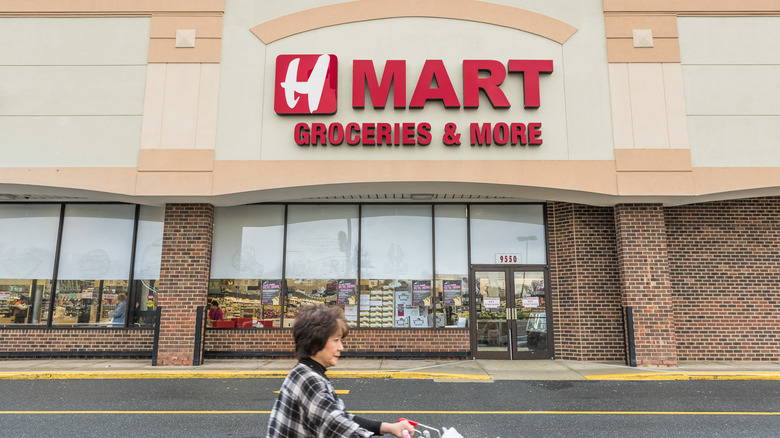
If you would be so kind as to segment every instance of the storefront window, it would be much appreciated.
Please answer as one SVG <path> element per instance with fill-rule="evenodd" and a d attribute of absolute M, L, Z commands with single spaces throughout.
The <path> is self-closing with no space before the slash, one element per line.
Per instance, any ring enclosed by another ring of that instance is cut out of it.
<path fill-rule="evenodd" d="M 60 205 L 7 204 L 0 206 L 0 325 L 13 324 L 46 324 L 51 293 L 51 286 L 59 224 Z"/>
<path fill-rule="evenodd" d="M 132 305 L 130 310 L 131 326 L 150 327 L 155 325 L 155 312 L 158 297 L 157 286 L 160 277 L 164 216 L 164 208 L 141 206 L 139 212 L 139 216 L 137 232 L 134 271 L 134 283 Z"/>
<path fill-rule="evenodd" d="M 433 327 L 435 323 L 432 312 L 433 306 L 432 282 L 433 276 L 433 250 L 432 209 L 430 205 L 369 205 L 362 208 L 361 239 L 361 255 L 360 296 L 358 313 L 360 327 Z"/>
<path fill-rule="evenodd" d="M 437 327 L 466 327 L 469 315 L 468 288 L 467 210 L 465 205 L 436 205 L 435 210 L 435 266 L 436 270 L 435 293 L 435 323 Z"/>
<path fill-rule="evenodd" d="M 120 294 L 127 296 L 127 284 L 130 271 L 135 209 L 133 205 L 97 204 L 74 204 L 66 206 L 63 229 L 53 324 L 99 324 L 125 326 L 125 315 L 108 315 L 114 311 L 121 300 Z"/>
<path fill-rule="evenodd" d="M 543 205 L 471 205 L 470 210 L 471 240 L 471 264 L 546 264 L 546 248 Z"/>
<path fill-rule="evenodd" d="M 310 303 L 322 303 L 341 306 L 349 316 L 350 326 L 354 326 L 357 314 L 358 205 L 291 205 L 288 209 L 288 218 L 285 274 L 287 279 L 285 311 L 286 326 L 290 324 L 301 306 Z"/>
<path fill-rule="evenodd" d="M 251 205 L 238 207 L 216 208 L 215 213 L 214 232 L 209 293 L 209 300 L 215 300 L 219 303 L 224 319 L 220 321 L 210 321 L 212 327 L 243 327 L 280 326 L 283 246 L 284 248 L 284 222 L 285 208 L 281 205 Z"/>

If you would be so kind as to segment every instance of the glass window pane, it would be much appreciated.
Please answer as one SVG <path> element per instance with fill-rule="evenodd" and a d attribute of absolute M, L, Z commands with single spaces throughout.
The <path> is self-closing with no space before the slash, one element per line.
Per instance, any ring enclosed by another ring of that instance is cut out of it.
<path fill-rule="evenodd" d="M 0 205 L 0 278 L 11 279 L 51 279 L 53 273 L 55 254 L 59 225 L 60 205 L 37 205 L 22 204 L 18 205 Z"/>
<path fill-rule="evenodd" d="M 358 220 L 358 207 L 354 205 L 345 206 L 341 205 L 291 205 L 288 209 L 287 248 L 285 273 L 288 278 L 318 278 L 323 279 L 356 278 L 357 268 Z"/>
<path fill-rule="evenodd" d="M 129 278 L 135 207 L 132 205 L 96 204 L 76 204 L 66 206 L 58 275 L 58 280 L 108 280 L 125 279 Z"/>
<path fill-rule="evenodd" d="M 290 205 L 288 211 L 286 269 L 287 284 L 285 306 L 285 325 L 290 325 L 301 306 L 311 303 L 323 303 L 344 307 L 350 325 L 354 325 L 356 315 L 357 291 L 358 205 Z"/>
<path fill-rule="evenodd" d="M 280 279 L 282 275 L 283 243 L 284 235 L 284 205 L 250 205 L 235 207 L 217 208 L 215 212 L 214 233 L 211 266 L 211 279 L 260 279 L 267 278 Z"/>
<path fill-rule="evenodd" d="M 429 279 L 433 278 L 432 265 L 432 226 L 430 205 L 369 205 L 362 208 L 361 239 L 361 278 L 372 279 Z"/>
<path fill-rule="evenodd" d="M 498 264 L 497 257 L 501 255 L 517 256 L 518 264 L 546 264 L 546 247 L 543 209 L 543 205 L 470 205 L 471 244 L 471 263 L 476 264 Z"/>
<path fill-rule="evenodd" d="M 141 206 L 139 213 L 135 256 L 133 297 L 130 311 L 131 319 L 131 325 L 143 327 L 153 327 L 155 322 L 154 312 L 156 308 L 158 295 L 156 285 L 159 280 L 160 274 L 164 220 L 164 208 L 160 207 Z"/>
<path fill-rule="evenodd" d="M 46 324 L 51 293 L 51 280 L 53 272 L 59 225 L 60 204 L 6 204 L 0 206 L 0 325 L 11 324 Z"/>
<path fill-rule="evenodd" d="M 372 205 L 363 207 L 361 227 L 361 273 L 359 315 L 361 327 L 431 327 L 434 323 L 432 316 L 432 225 L 430 205 Z"/>
<path fill-rule="evenodd" d="M 468 258 L 466 205 L 435 205 L 435 234 L 436 302 L 435 323 L 437 327 L 444 326 L 454 328 L 467 326 L 468 316 Z"/>
<path fill-rule="evenodd" d="M 47 310 L 51 292 L 51 280 L 10 279 L 0 279 L 0 325 L 13 324 L 46 324 L 48 314 Z"/>
<path fill-rule="evenodd" d="M 66 206 L 65 212 L 53 321 L 54 325 L 110 324 L 113 318 L 108 314 L 117 309 L 119 294 L 127 294 L 127 287 L 130 270 L 135 210 L 134 205 L 106 204 L 73 204 Z M 118 315 L 118 323 L 124 326 L 124 316 Z"/>

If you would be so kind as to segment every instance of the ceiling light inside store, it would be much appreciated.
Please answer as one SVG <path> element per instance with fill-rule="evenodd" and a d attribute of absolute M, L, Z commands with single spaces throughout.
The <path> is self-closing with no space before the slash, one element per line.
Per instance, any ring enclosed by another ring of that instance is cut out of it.
<path fill-rule="evenodd" d="M 434 196 L 433 194 L 412 194 L 411 197 L 414 200 L 432 200 Z"/>

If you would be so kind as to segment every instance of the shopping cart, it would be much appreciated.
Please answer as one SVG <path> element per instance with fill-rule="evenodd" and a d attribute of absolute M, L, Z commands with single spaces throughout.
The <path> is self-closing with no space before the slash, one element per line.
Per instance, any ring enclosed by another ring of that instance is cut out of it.
<path fill-rule="evenodd" d="M 436 428 L 422 424 L 418 422 L 404 418 L 399 418 L 399 422 L 404 420 L 409 422 L 415 429 L 415 436 L 420 436 L 426 438 L 430 438 L 434 437 L 439 438 L 464 438 L 455 428 L 442 428 L 441 432 Z M 432 436 L 432 432 L 436 434 Z M 418 431 L 418 428 L 423 429 Z"/>

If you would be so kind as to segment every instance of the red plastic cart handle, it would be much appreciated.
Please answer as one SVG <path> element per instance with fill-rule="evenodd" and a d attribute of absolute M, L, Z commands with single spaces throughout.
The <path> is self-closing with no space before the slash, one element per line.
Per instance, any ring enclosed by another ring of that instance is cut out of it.
<path fill-rule="evenodd" d="M 410 423 L 413 427 L 418 425 L 419 423 L 415 421 L 404 418 L 399 418 L 398 420 L 399 422 L 404 421 L 406 421 Z"/>

